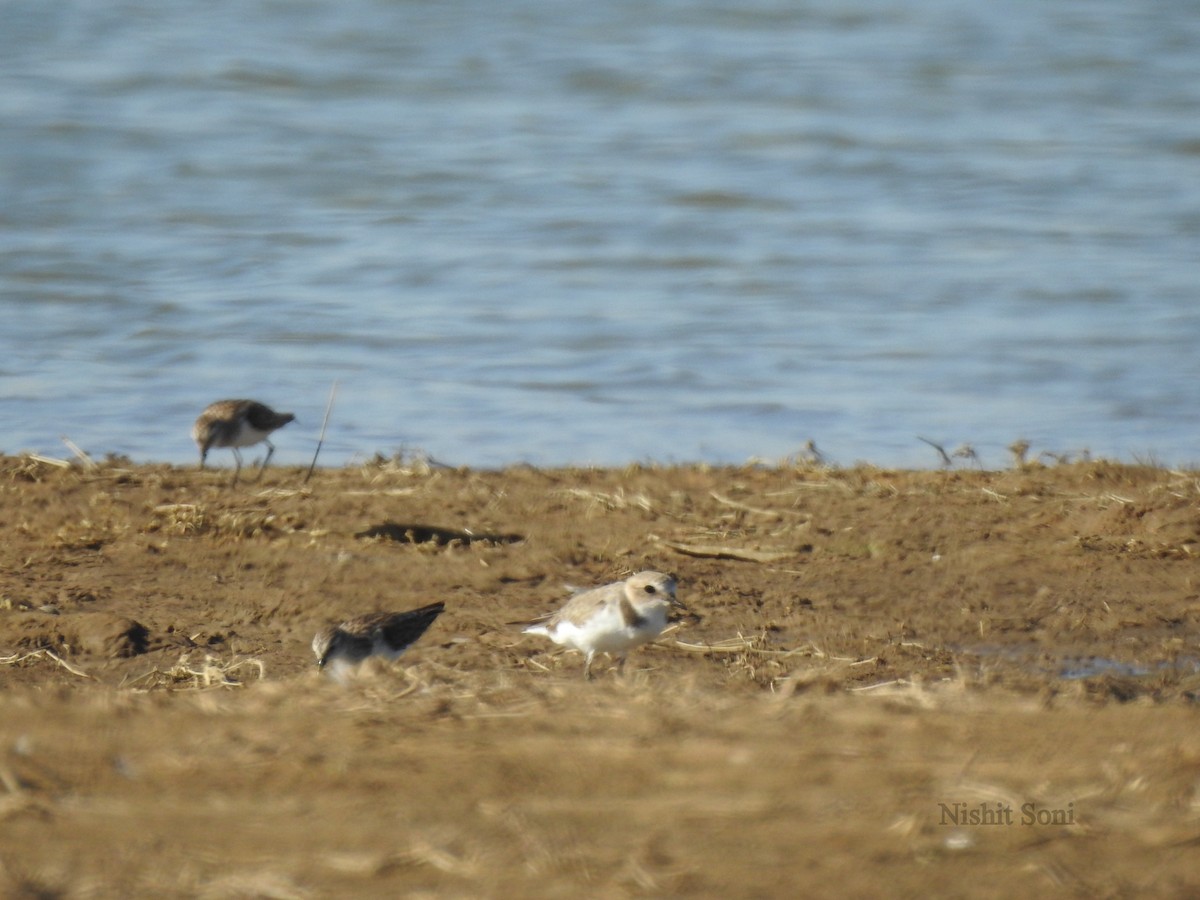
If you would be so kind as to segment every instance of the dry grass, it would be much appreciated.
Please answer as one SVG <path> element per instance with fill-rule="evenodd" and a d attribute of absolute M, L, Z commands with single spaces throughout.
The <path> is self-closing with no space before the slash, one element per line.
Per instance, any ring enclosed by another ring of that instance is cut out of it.
<path fill-rule="evenodd" d="M 0 665 L 12 665 L 17 666 L 24 665 L 32 661 L 49 660 L 77 677 L 88 679 L 93 678 L 89 673 L 67 661 L 50 649 L 43 648 L 25 654 L 15 654 L 5 657 L 0 657 Z"/>
<path fill-rule="evenodd" d="M 603 512 L 623 511 L 630 509 L 636 509 L 653 514 L 659 506 L 649 495 L 640 492 L 628 493 L 622 487 L 612 491 L 602 491 L 577 487 L 559 489 L 556 494 L 584 502 L 588 516 Z"/>
<path fill-rule="evenodd" d="M 268 506 L 234 509 L 214 509 L 203 503 L 162 504 L 153 509 L 153 520 L 144 527 L 144 533 L 160 533 L 177 536 L 208 536 L 236 540 L 243 540 L 298 530 L 295 524 L 271 511 Z"/>
<path fill-rule="evenodd" d="M 174 691 L 185 690 L 203 691 L 219 688 L 242 688 L 255 681 L 263 681 L 266 677 L 266 666 L 262 660 L 255 658 L 237 658 L 226 661 L 206 653 L 201 661 L 192 662 L 191 654 L 184 654 L 175 664 L 165 669 L 155 668 L 141 675 L 123 681 L 121 687 L 125 689 L 140 692 L 160 690 Z"/>

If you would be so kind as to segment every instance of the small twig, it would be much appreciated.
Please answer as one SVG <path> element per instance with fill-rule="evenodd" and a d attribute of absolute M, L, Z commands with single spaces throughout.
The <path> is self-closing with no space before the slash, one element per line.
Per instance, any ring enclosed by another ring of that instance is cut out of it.
<path fill-rule="evenodd" d="M 0 765 L 0 782 L 11 795 L 19 795 L 23 793 L 23 788 L 19 780 L 8 766 Z"/>
<path fill-rule="evenodd" d="M 94 678 L 89 673 L 65 661 L 51 650 L 43 648 L 26 654 L 22 656 L 16 655 L 0 658 L 0 664 L 7 665 L 14 665 L 29 659 L 42 657 L 51 659 L 69 672 L 79 677 L 90 679 Z"/>
<path fill-rule="evenodd" d="M 82 463 L 86 469 L 93 470 L 98 468 L 98 464 L 83 450 L 66 436 L 59 437 L 67 447 Z"/>
<path fill-rule="evenodd" d="M 26 458 L 36 462 L 61 468 L 70 468 L 71 464 L 69 460 L 63 460 L 38 454 L 31 453 L 26 455 Z"/>
<path fill-rule="evenodd" d="M 953 467 L 953 460 L 946 451 L 943 446 L 927 438 L 917 435 L 917 439 L 931 446 L 939 455 L 944 466 L 949 467 Z"/>
<path fill-rule="evenodd" d="M 761 638 L 739 636 L 701 644 L 676 639 L 672 645 L 679 649 L 697 653 L 713 654 L 720 653 L 742 653 L 782 659 L 794 656 L 818 657 L 855 665 L 860 665 L 875 662 L 875 657 L 863 660 L 855 660 L 851 658 L 829 656 L 812 645 L 787 649 L 769 649 L 760 645 Z"/>
<path fill-rule="evenodd" d="M 851 687 L 847 690 L 854 692 L 865 692 L 897 686 L 911 686 L 913 683 L 905 679 L 895 679 L 891 680 L 862 686 Z"/>
<path fill-rule="evenodd" d="M 662 545 L 685 555 L 707 558 L 729 559 L 761 563 L 770 563 L 794 557 L 799 554 L 795 551 L 781 549 L 773 550 L 758 550 L 717 545 L 695 545 L 663 540 Z"/>
<path fill-rule="evenodd" d="M 337 381 L 336 378 L 332 384 L 320 431 L 319 437 L 312 462 L 308 471 L 304 479 L 306 485 L 312 475 L 316 465 L 318 457 L 324 441 L 327 427 L 334 401 L 337 389 Z"/>
<path fill-rule="evenodd" d="M 786 509 L 782 510 L 777 510 L 754 507 L 734 500 L 720 494 L 715 491 L 710 491 L 710 496 L 719 503 L 741 511 L 762 515 L 770 516 L 778 518 L 786 514 L 801 516 L 806 514 L 795 510 Z"/>

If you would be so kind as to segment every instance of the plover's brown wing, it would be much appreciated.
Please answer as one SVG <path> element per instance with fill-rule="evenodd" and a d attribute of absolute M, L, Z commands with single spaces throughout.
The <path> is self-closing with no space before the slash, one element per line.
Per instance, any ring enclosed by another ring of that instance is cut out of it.
<path fill-rule="evenodd" d="M 560 610 L 551 616 L 546 625 L 551 627 L 565 621 L 578 625 L 584 623 L 605 606 L 619 602 L 624 595 L 624 582 L 616 582 L 577 593 L 568 600 Z"/>
<path fill-rule="evenodd" d="M 362 633 L 380 637 L 391 650 L 398 651 L 410 645 L 420 638 L 433 622 L 444 610 L 444 603 L 438 602 L 417 609 L 396 613 L 381 613 L 354 620 L 357 625 L 361 623 Z"/>

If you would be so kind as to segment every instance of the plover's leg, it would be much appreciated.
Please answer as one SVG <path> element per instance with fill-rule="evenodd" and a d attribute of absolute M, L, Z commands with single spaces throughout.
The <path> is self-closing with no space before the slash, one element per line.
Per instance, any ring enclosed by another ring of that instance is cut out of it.
<path fill-rule="evenodd" d="M 261 479 L 263 472 L 272 456 L 275 451 L 273 444 L 268 439 L 264 439 L 264 443 L 267 445 L 268 451 L 260 467 L 256 480 Z"/>
<path fill-rule="evenodd" d="M 617 669 L 618 675 L 624 676 L 627 654 L 623 653 L 618 656 L 618 662 Z"/>
<path fill-rule="evenodd" d="M 231 486 L 235 486 L 238 482 L 241 466 L 242 468 L 242 458 L 239 449 L 235 447 L 231 448 L 235 458 L 236 464 L 235 471 Z"/>
<path fill-rule="evenodd" d="M 595 650 L 587 651 L 584 672 L 584 676 L 585 680 L 591 680 L 592 676 L 590 672 L 590 668 L 595 654 Z"/>

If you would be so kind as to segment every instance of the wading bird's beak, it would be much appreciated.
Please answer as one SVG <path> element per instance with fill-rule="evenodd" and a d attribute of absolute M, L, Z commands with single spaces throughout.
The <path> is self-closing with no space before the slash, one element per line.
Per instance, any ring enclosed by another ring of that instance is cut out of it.
<path fill-rule="evenodd" d="M 684 617 L 697 622 L 703 619 L 701 615 L 693 611 L 676 597 L 672 596 L 669 604 L 680 611 Z"/>

